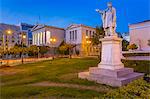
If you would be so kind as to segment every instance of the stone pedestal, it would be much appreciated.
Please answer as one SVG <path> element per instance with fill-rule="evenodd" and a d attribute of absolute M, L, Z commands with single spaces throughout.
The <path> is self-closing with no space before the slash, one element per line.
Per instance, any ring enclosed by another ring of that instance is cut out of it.
<path fill-rule="evenodd" d="M 95 67 L 89 68 L 89 72 L 82 72 L 78 74 L 79 78 L 91 80 L 89 81 L 96 81 L 98 83 L 105 84 L 117 87 L 128 84 L 129 83 L 133 80 L 134 80 L 143 76 L 143 74 L 141 73 L 135 73 L 132 68 L 124 68 L 124 66 L 122 62 L 121 61 L 121 49 L 120 44 L 122 41 L 122 39 L 121 39 L 116 36 L 108 36 L 110 37 L 106 37 L 100 40 L 102 43 L 102 54 L 101 61 L 98 65 L 98 67 Z"/>
<path fill-rule="evenodd" d="M 121 61 L 121 49 L 120 44 L 122 41 L 122 39 L 121 39 L 116 36 L 109 36 L 107 37 L 106 37 L 100 40 L 102 43 L 102 53 L 101 62 L 98 66 L 98 68 L 107 69 L 114 70 L 124 68 L 124 66 Z"/>

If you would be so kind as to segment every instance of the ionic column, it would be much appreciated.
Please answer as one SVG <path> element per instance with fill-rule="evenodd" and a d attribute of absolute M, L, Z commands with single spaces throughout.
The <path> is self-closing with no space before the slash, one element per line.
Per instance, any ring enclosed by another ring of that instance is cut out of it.
<path fill-rule="evenodd" d="M 34 46 L 34 35 L 33 33 L 32 39 L 32 43 Z"/>
<path fill-rule="evenodd" d="M 45 44 L 45 32 L 41 32 L 43 33 L 43 44 Z"/>

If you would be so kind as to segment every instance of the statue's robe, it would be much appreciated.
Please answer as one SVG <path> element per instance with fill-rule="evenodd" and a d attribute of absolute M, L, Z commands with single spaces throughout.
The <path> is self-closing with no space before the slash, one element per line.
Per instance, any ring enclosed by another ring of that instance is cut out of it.
<path fill-rule="evenodd" d="M 103 16 L 102 17 L 103 23 L 103 27 L 104 29 L 109 28 L 111 27 L 116 28 L 116 10 L 113 6 L 112 9 L 109 9 L 109 8 L 105 10 Z"/>

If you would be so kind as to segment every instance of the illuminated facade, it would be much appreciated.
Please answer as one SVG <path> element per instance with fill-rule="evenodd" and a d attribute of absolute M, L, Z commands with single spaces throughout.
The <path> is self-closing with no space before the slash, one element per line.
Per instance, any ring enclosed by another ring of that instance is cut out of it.
<path fill-rule="evenodd" d="M 130 44 L 136 44 L 138 46 L 138 50 L 141 51 L 150 51 L 150 20 L 146 20 L 148 21 L 141 22 L 134 24 L 129 25 L 130 40 Z"/>
<path fill-rule="evenodd" d="M 92 43 L 91 39 L 94 33 L 96 33 L 96 29 L 91 27 L 80 24 L 73 24 L 68 27 L 67 28 L 65 34 L 65 39 L 66 43 L 75 45 L 76 46 L 73 50 L 74 53 L 78 52 L 81 53 L 79 54 L 83 56 L 86 55 L 99 55 L 99 47 L 97 46 L 93 46 Z"/>
<path fill-rule="evenodd" d="M 58 47 L 63 40 L 64 40 L 64 36 L 65 30 L 62 28 L 61 28 L 50 26 L 38 24 L 39 25 L 35 25 L 32 29 L 32 41 L 33 45 L 42 46 L 43 46 Z"/>
<path fill-rule="evenodd" d="M 12 25 L 1 23 L 0 26 L 0 47 L 3 47 L 5 49 L 3 50 L 9 49 L 14 46 L 14 45 L 19 43 L 20 41 L 19 35 L 20 33 L 20 27 L 18 26 Z M 10 31 L 10 33 L 7 32 Z"/>

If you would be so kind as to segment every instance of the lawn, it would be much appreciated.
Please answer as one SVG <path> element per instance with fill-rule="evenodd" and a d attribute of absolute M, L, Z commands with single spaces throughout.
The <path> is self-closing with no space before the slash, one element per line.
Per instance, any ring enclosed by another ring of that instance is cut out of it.
<path fill-rule="evenodd" d="M 80 98 L 91 97 L 101 97 L 107 90 L 112 89 L 111 87 L 98 84 L 86 80 L 82 80 L 77 77 L 78 72 L 80 72 L 86 70 L 91 66 L 95 66 L 98 64 L 98 60 L 93 58 L 84 58 L 82 59 L 56 59 L 53 61 L 46 61 L 28 64 L 20 65 L 13 67 L 11 67 L 0 69 L 1 74 L 1 95 L 2 99 L 18 98 L 25 97 L 31 97 L 29 98 L 36 97 L 70 97 L 68 98 L 73 97 L 72 98 L 76 97 Z M 79 87 L 75 88 L 73 87 L 58 86 L 60 87 L 54 86 L 50 86 L 46 87 L 40 86 L 33 86 L 31 85 L 40 82 L 44 82 L 42 81 L 47 81 L 52 83 L 61 84 L 68 84 L 68 86 L 71 84 L 74 86 L 78 85 Z M 92 89 L 81 89 L 80 86 L 85 86 L 98 87 L 103 89 L 98 91 L 96 91 L 93 87 L 93 91 Z"/>
<path fill-rule="evenodd" d="M 96 97 L 103 97 L 103 95 L 109 91 L 116 89 L 109 86 L 99 84 L 89 81 L 81 79 L 78 78 L 77 74 L 82 71 L 88 70 L 89 67 L 93 66 L 97 66 L 99 60 L 94 58 L 90 58 L 72 59 L 63 58 L 61 59 L 56 59 L 52 61 L 46 61 L 34 63 L 20 65 L 13 67 L 4 68 L 0 69 L 1 78 L 1 99 L 24 98 L 26 99 L 29 98 L 48 98 L 48 97 L 53 99 L 58 98 L 65 98 L 63 99 L 70 98 L 82 98 L 86 99 Z"/>

